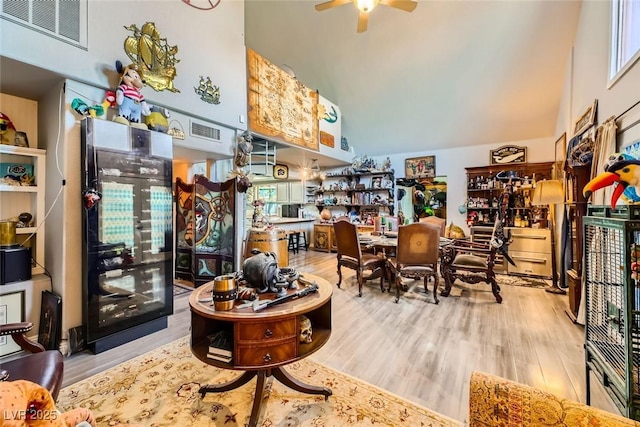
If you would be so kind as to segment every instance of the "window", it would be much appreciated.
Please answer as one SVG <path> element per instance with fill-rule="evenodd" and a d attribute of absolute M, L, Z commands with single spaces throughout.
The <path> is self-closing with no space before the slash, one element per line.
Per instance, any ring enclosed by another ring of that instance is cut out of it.
<path fill-rule="evenodd" d="M 611 52 L 609 80 L 609 88 L 640 58 L 640 0 L 612 0 Z"/>

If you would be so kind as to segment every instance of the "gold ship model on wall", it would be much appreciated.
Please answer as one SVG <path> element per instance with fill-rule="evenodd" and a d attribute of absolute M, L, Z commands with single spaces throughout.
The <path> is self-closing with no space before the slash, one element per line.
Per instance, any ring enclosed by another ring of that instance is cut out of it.
<path fill-rule="evenodd" d="M 124 50 L 133 63 L 137 64 L 140 71 L 143 77 L 145 84 L 157 91 L 168 90 L 172 92 L 181 92 L 173 86 L 173 81 L 177 75 L 175 64 L 180 61 L 174 57 L 178 51 L 178 47 L 169 45 L 166 38 L 161 38 L 160 34 L 153 22 L 146 22 L 140 30 L 135 24 L 124 28 L 133 32 L 133 35 L 126 37 L 124 44 Z"/>

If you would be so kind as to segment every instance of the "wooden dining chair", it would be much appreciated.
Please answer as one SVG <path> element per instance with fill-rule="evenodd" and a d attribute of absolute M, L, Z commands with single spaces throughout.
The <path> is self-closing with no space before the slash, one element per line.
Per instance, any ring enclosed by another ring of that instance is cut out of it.
<path fill-rule="evenodd" d="M 446 224 L 446 219 L 441 218 L 434 216 L 427 216 L 429 217 L 425 217 L 419 218 L 419 222 L 424 223 L 430 224 L 436 226 L 440 231 L 440 237 L 444 237 L 445 236 Z"/>
<path fill-rule="evenodd" d="M 342 282 L 342 272 L 341 270 L 342 266 L 355 270 L 357 275 L 358 288 L 359 296 L 362 297 L 362 288 L 364 280 L 372 279 L 380 277 L 380 288 L 384 292 L 383 282 L 385 274 L 385 266 L 386 262 L 384 258 L 370 253 L 363 253 L 360 244 L 356 225 L 351 223 L 347 220 L 339 220 L 333 223 L 336 238 L 337 254 L 337 270 L 339 278 L 337 285 L 339 289 Z M 366 279 L 364 276 L 364 271 L 371 271 L 371 273 Z"/>
<path fill-rule="evenodd" d="M 395 275 L 396 294 L 395 303 L 399 301 L 402 284 L 402 277 L 423 278 L 425 291 L 428 295 L 428 279 L 433 276 L 434 282 L 433 293 L 435 304 L 439 303 L 437 293 L 439 282 L 437 267 L 439 256 L 439 229 L 430 224 L 418 222 L 399 227 L 398 234 L 396 256 L 388 259 L 387 263 L 392 276 Z"/>
<path fill-rule="evenodd" d="M 491 290 L 497 303 L 501 303 L 500 287 L 497 283 L 494 269 L 497 250 L 494 246 L 489 243 L 484 243 L 461 240 L 453 240 L 452 243 L 442 247 L 441 254 L 440 270 L 445 283 L 445 288 L 440 294 L 445 297 L 449 295 L 453 284 L 456 279 L 472 284 L 483 282 L 491 285 Z"/>

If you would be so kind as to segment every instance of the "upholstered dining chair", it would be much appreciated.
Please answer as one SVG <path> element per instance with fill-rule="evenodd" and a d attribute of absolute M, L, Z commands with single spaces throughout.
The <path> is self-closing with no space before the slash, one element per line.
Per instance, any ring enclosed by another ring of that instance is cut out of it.
<path fill-rule="evenodd" d="M 410 276 L 414 278 L 423 278 L 425 291 L 428 295 L 428 280 L 431 276 L 434 280 L 433 293 L 435 304 L 439 303 L 437 293 L 439 282 L 437 267 L 439 256 L 439 228 L 430 224 L 418 222 L 399 227 L 397 244 L 396 257 L 389 258 L 387 262 L 392 278 L 395 274 L 396 295 L 395 302 L 399 302 L 402 276 Z"/>
<path fill-rule="evenodd" d="M 360 298 L 362 295 L 362 288 L 364 280 L 372 279 L 380 277 L 380 288 L 384 292 L 383 282 L 386 262 L 384 258 L 370 253 L 363 253 L 360 244 L 356 225 L 351 223 L 347 220 L 339 220 L 333 223 L 336 238 L 337 254 L 337 270 L 339 278 L 337 285 L 339 289 L 342 282 L 342 266 L 347 267 L 356 271 L 358 286 L 358 291 Z M 364 276 L 364 271 L 371 271 L 371 273 L 366 279 Z"/>
<path fill-rule="evenodd" d="M 492 292 L 497 303 L 502 303 L 502 296 L 499 294 L 500 288 L 496 280 L 494 268 L 497 249 L 488 243 L 473 242 L 460 239 L 461 240 L 453 240 L 451 244 L 446 245 L 441 248 L 440 270 L 445 283 L 445 288 L 441 293 L 442 296 L 449 296 L 453 282 L 458 279 L 466 283 L 473 283 L 485 282 L 491 285 Z"/>
<path fill-rule="evenodd" d="M 16 380 L 27 380 L 38 384 L 47 389 L 50 393 L 54 400 L 56 400 L 62 384 L 64 367 L 63 356 L 59 350 L 46 350 L 41 344 L 30 341 L 25 334 L 32 329 L 33 324 L 29 322 L 23 322 L 0 325 L 0 336 L 6 336 L 10 335 L 19 346 L 28 353 L 21 355 L 14 359 L 0 363 L 0 375 L 3 380 L 11 381 Z"/>
<path fill-rule="evenodd" d="M 437 227 L 440 231 L 440 237 L 444 237 L 445 236 L 446 224 L 446 219 L 440 218 L 436 216 L 430 216 L 426 217 L 419 218 L 419 223 L 424 223 L 431 224 Z"/>

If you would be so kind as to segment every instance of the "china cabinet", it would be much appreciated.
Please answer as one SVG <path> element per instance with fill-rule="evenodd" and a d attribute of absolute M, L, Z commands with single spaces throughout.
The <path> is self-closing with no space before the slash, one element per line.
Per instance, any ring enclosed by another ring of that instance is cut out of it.
<path fill-rule="evenodd" d="M 517 265 L 510 265 L 500 254 L 496 258 L 495 271 L 509 274 L 546 277 L 552 277 L 552 256 L 551 235 L 548 226 L 548 206 L 533 206 L 531 201 L 536 182 L 552 178 L 553 162 L 542 163 L 528 163 L 467 168 L 467 222 L 470 227 L 472 240 L 487 243 L 491 240 L 496 216 L 500 210 L 500 205 L 505 183 L 500 176 L 513 176 L 513 190 L 508 203 L 504 220 L 505 234 L 510 240 L 507 253 Z"/>
<path fill-rule="evenodd" d="M 500 208 L 500 197 L 503 191 L 505 182 L 499 179 L 498 174 L 505 175 L 514 175 L 518 179 L 513 181 L 514 187 L 507 211 L 505 226 L 528 228 L 547 228 L 547 215 L 548 207 L 531 206 L 531 198 L 537 181 L 552 178 L 553 162 L 538 163 L 506 164 L 467 168 L 467 222 L 469 226 L 484 225 L 493 225 L 496 215 Z"/>

